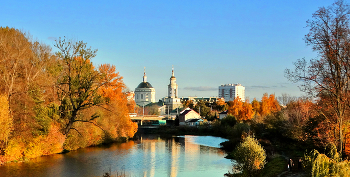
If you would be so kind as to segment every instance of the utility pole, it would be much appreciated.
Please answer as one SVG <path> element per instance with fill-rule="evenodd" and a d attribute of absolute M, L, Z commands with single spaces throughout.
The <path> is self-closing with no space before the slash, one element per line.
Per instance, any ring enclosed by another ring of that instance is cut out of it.
<path fill-rule="evenodd" d="M 199 106 L 199 114 L 201 118 L 200 110 L 201 110 Z"/>
<path fill-rule="evenodd" d="M 143 103 L 143 115 L 141 121 L 141 125 L 142 127 L 142 123 L 144 118 L 144 101 Z"/>

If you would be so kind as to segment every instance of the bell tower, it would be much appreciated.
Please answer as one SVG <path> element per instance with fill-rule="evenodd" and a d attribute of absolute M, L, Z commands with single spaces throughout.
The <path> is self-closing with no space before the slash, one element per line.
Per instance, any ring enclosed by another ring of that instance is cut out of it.
<path fill-rule="evenodd" d="M 172 67 L 172 74 L 170 78 L 170 84 L 168 86 L 168 97 L 165 98 L 165 103 L 167 107 L 166 110 L 168 113 L 172 112 L 174 110 L 182 107 L 181 99 L 179 98 L 178 97 L 178 86 L 176 82 L 176 78 L 174 74 L 174 67 Z M 178 110 L 177 111 L 178 113 Z"/>
<path fill-rule="evenodd" d="M 168 98 L 178 98 L 178 85 L 176 83 L 176 79 L 174 75 L 174 67 L 172 67 L 172 75 L 170 79 L 170 84 L 168 86 Z"/>

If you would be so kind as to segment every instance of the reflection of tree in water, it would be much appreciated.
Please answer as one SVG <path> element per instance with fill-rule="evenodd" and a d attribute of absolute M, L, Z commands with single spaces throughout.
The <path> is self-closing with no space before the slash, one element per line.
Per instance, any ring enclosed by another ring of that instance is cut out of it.
<path fill-rule="evenodd" d="M 100 147 L 94 147 L 82 149 L 65 154 L 59 154 L 31 160 L 32 163 L 23 162 L 25 163 L 16 164 L 13 168 L 8 165 L 4 166 L 0 166 L 0 173 L 5 176 L 101 176 L 105 173 L 111 171 L 112 176 L 122 172 L 130 176 L 215 176 L 222 171 L 222 175 L 232 168 L 230 160 L 224 164 L 212 163 L 216 161 L 225 160 L 222 150 L 212 147 L 199 145 L 190 141 L 186 141 L 187 137 L 172 137 L 164 138 L 158 135 L 143 135 L 138 139 L 122 143 L 118 143 Z M 9 171 L 4 173 L 5 168 Z"/>

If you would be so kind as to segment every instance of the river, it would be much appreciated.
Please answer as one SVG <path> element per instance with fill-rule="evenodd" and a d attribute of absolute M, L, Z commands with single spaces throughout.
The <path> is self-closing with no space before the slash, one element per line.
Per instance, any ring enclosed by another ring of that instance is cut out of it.
<path fill-rule="evenodd" d="M 165 138 L 162 138 L 158 135 L 141 135 L 138 140 L 129 141 L 125 143 L 116 143 L 109 146 L 84 148 L 64 154 L 57 154 L 31 159 L 30 161 L 21 163 L 11 163 L 0 166 L 0 176 L 19 177 L 17 176 L 32 177 L 54 177 L 58 176 L 67 177 L 90 177 L 98 176 L 102 177 L 104 173 L 109 172 L 114 176 L 124 174 L 131 177 L 168 177 L 189 177 L 193 176 L 208 177 L 222 176 L 233 168 L 230 160 L 224 158 L 225 152 L 218 148 L 220 143 L 226 140 L 222 138 L 209 136 L 193 136 L 189 135 Z"/>

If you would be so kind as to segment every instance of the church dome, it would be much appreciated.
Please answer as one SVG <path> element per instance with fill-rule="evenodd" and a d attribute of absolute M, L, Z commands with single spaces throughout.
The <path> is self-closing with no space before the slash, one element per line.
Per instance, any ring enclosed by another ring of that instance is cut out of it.
<path fill-rule="evenodd" d="M 138 86 L 137 88 L 153 88 L 151 84 L 148 82 L 141 82 Z"/>

